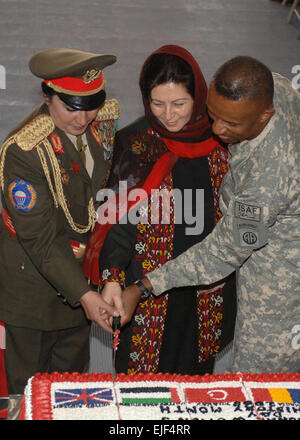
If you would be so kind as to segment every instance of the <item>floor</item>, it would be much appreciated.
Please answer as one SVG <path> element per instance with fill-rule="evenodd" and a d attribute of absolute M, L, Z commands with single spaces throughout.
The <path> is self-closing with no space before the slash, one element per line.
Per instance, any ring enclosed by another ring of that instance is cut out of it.
<path fill-rule="evenodd" d="M 297 38 L 299 22 L 293 19 L 291 24 L 286 23 L 290 4 L 283 6 L 278 1 L 266 0 L 92 0 L 87 1 L 73 0 L 0 0 L 0 39 L 1 43 L 0 74 L 0 141 L 2 142 L 9 131 L 17 122 L 28 114 L 41 100 L 40 81 L 31 75 L 28 68 L 28 60 L 37 51 L 51 47 L 66 47 L 101 53 L 114 53 L 118 59 L 117 63 L 105 70 L 108 97 L 118 98 L 121 108 L 120 128 L 143 114 L 137 85 L 140 67 L 148 54 L 164 44 L 179 44 L 190 50 L 200 64 L 207 82 L 218 66 L 228 59 L 236 55 L 245 54 L 259 58 L 272 69 L 292 79 L 300 68 L 299 48 L 300 42 Z M 92 341 L 92 370 L 109 370 L 111 366 L 110 339 L 106 337 L 100 343 L 97 335 Z"/>
<path fill-rule="evenodd" d="M 199 62 L 207 81 L 209 81 L 216 68 L 225 61 L 235 55 L 246 54 L 259 58 L 273 70 L 290 77 L 292 66 L 300 64 L 299 54 L 300 42 L 297 38 L 298 26 L 296 17 L 291 24 L 286 23 L 290 5 L 282 6 L 279 2 L 267 0 L 89 0 L 85 2 L 78 0 L 0 0 L 0 39 L 1 43 L 0 74 L 0 141 L 2 142 L 12 126 L 25 116 L 41 100 L 39 79 L 33 77 L 28 68 L 28 59 L 37 51 L 51 47 L 67 47 L 101 53 L 115 53 L 118 59 L 117 63 L 105 70 L 108 97 L 115 97 L 119 100 L 122 112 L 120 122 L 121 127 L 132 121 L 142 113 L 140 98 L 137 84 L 140 67 L 148 54 L 163 44 L 179 44 L 189 49 Z"/>

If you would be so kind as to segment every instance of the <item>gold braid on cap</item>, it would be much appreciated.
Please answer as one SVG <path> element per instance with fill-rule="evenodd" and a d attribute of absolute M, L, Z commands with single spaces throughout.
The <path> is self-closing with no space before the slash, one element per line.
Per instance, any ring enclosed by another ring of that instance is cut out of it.
<path fill-rule="evenodd" d="M 58 161 L 52 146 L 47 137 L 54 130 L 55 126 L 50 116 L 44 115 L 39 115 L 29 123 L 25 125 L 22 129 L 8 139 L 3 145 L 0 154 L 0 183 L 3 192 L 4 190 L 4 169 L 5 157 L 8 147 L 13 144 L 16 144 L 25 152 L 31 151 L 36 148 L 49 188 L 53 198 L 55 207 L 61 206 L 71 228 L 77 233 L 84 234 L 94 227 L 97 220 L 97 214 L 94 208 L 93 198 L 91 197 L 88 207 L 88 225 L 85 226 L 75 223 L 71 215 L 64 195 L 60 169 Z M 53 186 L 45 151 L 50 163 L 53 175 L 55 188 Z"/>

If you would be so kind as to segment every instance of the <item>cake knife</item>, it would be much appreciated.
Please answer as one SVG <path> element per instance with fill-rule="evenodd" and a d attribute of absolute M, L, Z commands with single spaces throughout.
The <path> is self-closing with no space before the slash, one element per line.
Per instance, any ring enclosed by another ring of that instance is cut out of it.
<path fill-rule="evenodd" d="M 118 345 L 120 340 L 119 335 L 120 335 L 121 321 L 120 323 L 121 319 L 120 315 L 115 317 L 113 317 L 112 327 L 113 333 L 113 380 L 115 380 L 116 374 L 116 353 Z"/>

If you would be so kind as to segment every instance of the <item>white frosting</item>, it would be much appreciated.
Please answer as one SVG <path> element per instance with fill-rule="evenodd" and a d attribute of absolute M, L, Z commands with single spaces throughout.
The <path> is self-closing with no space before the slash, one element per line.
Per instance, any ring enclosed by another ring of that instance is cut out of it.
<path fill-rule="evenodd" d="M 259 403 L 255 403 L 253 391 L 261 389 L 265 392 L 271 389 L 280 394 L 280 389 L 292 389 L 296 394 L 300 392 L 300 382 L 259 382 L 243 380 L 242 375 L 238 380 L 228 381 L 213 380 L 208 382 L 178 382 L 166 380 L 115 382 L 107 381 L 67 382 L 51 382 L 50 396 L 43 396 L 43 400 L 48 399 L 51 403 L 52 413 L 50 418 L 54 420 L 171 420 L 190 420 L 194 419 L 211 420 L 223 419 L 227 420 L 238 419 L 255 420 L 259 418 L 268 419 L 300 419 L 300 403 L 288 403 L 277 401 L 270 401 Z M 32 394 L 32 377 L 25 388 L 26 419 L 31 420 L 38 411 L 33 411 Z"/>
<path fill-rule="evenodd" d="M 24 391 L 25 397 L 25 414 L 26 420 L 32 420 L 32 402 L 31 398 L 32 394 L 32 381 L 33 377 L 31 377 L 28 382 L 25 388 L 25 393 Z"/>

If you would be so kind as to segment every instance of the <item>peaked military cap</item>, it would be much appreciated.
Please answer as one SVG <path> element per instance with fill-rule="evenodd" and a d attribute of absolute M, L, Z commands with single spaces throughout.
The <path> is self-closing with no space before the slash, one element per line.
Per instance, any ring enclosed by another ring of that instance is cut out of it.
<path fill-rule="evenodd" d="M 104 90 L 105 80 L 102 69 L 116 62 L 116 56 L 109 54 L 98 54 L 71 49 L 57 48 L 42 51 L 34 55 L 29 62 L 29 68 L 34 75 L 43 79 L 44 84 L 55 92 L 65 103 L 78 110 L 91 110 L 101 106 L 105 99 L 105 94 Z"/>

